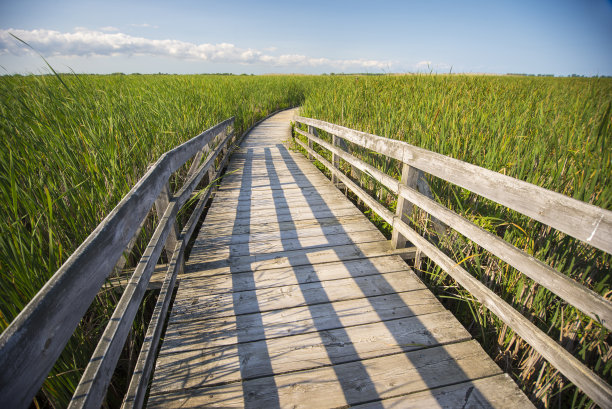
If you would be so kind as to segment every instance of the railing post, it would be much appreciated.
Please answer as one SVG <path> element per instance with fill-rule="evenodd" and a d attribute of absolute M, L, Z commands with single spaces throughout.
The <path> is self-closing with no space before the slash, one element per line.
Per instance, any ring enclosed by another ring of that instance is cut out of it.
<path fill-rule="evenodd" d="M 334 153 L 332 153 L 332 164 L 334 168 L 339 169 L 340 162 L 339 161 L 339 156 Z M 332 135 L 332 144 L 335 146 L 339 146 L 339 144 L 342 139 L 336 135 Z M 332 184 L 337 185 L 339 181 L 337 177 L 336 176 L 332 174 Z"/>
<path fill-rule="evenodd" d="M 308 126 L 307 130 L 309 134 L 316 135 L 316 131 L 315 128 L 309 125 Z M 313 146 L 313 142 L 309 137 L 308 140 L 308 146 L 310 149 L 314 149 Z M 309 161 L 310 160 L 314 160 L 314 157 L 310 154 L 308 154 Z"/>
<path fill-rule="evenodd" d="M 401 179 L 400 183 L 416 189 L 419 175 L 418 170 L 404 163 L 402 169 Z M 413 204 L 407 200 L 400 196 L 398 196 L 396 211 L 396 215 L 399 216 L 400 220 L 407 222 L 408 221 L 413 209 Z M 401 235 L 397 229 L 393 229 L 392 236 L 392 244 L 394 248 L 405 248 L 407 239 L 402 235 Z"/>
<path fill-rule="evenodd" d="M 159 196 L 155 202 L 155 208 L 159 219 L 161 219 L 165 212 L 167 207 L 170 202 L 171 197 L 170 190 L 170 186 L 169 182 L 165 182 L 167 183 L 163 186 Z M 172 259 L 171 258 L 177 242 L 179 233 L 178 226 L 175 219 L 165 244 L 165 249 L 168 260 Z"/>

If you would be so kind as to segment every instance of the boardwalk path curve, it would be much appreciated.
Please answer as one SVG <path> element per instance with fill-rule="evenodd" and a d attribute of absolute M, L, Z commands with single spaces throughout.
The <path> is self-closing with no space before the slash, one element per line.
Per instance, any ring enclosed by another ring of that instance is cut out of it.
<path fill-rule="evenodd" d="M 253 129 L 234 156 L 201 229 L 181 280 L 156 366 L 147 407 L 151 408 L 241 407 L 258 408 L 321 408 L 355 406 L 364 408 L 411 407 L 531 407 L 528 400 L 446 309 L 442 306 L 399 256 L 393 254 L 390 243 L 363 215 L 306 157 L 289 149 L 291 109 L 272 116 Z"/>

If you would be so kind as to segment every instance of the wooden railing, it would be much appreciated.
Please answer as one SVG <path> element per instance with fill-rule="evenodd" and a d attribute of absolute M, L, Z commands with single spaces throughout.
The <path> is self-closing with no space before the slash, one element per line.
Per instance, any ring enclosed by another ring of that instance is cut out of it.
<path fill-rule="evenodd" d="M 340 181 L 393 228 L 393 243 L 397 246 L 408 240 L 469 292 L 594 401 L 602 407 L 609 407 L 612 400 L 612 387 L 490 289 L 470 274 L 441 250 L 406 224 L 413 205 L 418 207 L 506 262 L 607 328 L 612 330 L 612 303 L 537 259 L 471 222 L 416 190 L 419 171 L 424 172 L 471 191 L 576 238 L 608 253 L 612 253 L 612 212 L 501 174 L 402 142 L 358 131 L 315 119 L 296 117 L 294 122 L 308 126 L 307 132 L 296 127 L 294 131 L 307 138 L 307 144 L 296 137 L 295 142 L 305 149 L 310 157 L 316 159 L 330 171 L 334 182 Z M 399 197 L 395 215 L 372 197 L 339 168 L 339 158 L 351 165 L 353 174 L 364 172 Z M 401 181 L 392 177 L 349 153 L 343 140 L 399 161 L 403 164 Z M 331 152 L 331 163 L 316 151 L 313 143 Z M 316 128 L 331 135 L 331 143 L 317 136 Z"/>
<path fill-rule="evenodd" d="M 130 251 L 142 224 L 154 205 L 159 220 L 154 232 L 123 293 L 72 398 L 69 408 L 100 408 L 112 375 L 155 266 L 164 247 L 169 260 L 167 272 L 146 334 L 123 407 L 140 407 L 143 402 L 177 275 L 183 268 L 185 249 L 212 191 L 211 182 L 219 177 L 230 155 L 235 138 L 233 130 L 234 118 L 230 118 L 205 131 L 187 142 L 163 154 L 122 200 L 70 257 L 0 336 L 0 408 L 27 408 L 90 305 L 111 273 L 124 264 L 123 254 Z M 199 199 L 182 231 L 177 230 L 176 216 L 205 176 L 207 187 L 198 193 Z M 193 158 L 184 186 L 175 195 L 170 194 L 169 177 Z"/>

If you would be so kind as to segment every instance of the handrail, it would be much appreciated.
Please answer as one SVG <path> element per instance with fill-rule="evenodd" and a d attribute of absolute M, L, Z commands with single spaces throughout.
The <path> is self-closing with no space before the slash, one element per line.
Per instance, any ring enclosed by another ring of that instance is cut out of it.
<path fill-rule="evenodd" d="M 471 164 L 414 146 L 404 142 L 362 132 L 311 118 L 297 117 L 295 121 L 317 128 L 370 150 L 380 153 L 471 191 L 496 202 L 572 236 L 608 253 L 612 253 L 612 212 L 514 178 Z"/>
<path fill-rule="evenodd" d="M 343 138 L 355 144 L 398 160 L 405 164 L 405 171 L 416 168 L 458 185 L 545 223 L 577 238 L 584 237 L 585 230 L 568 224 L 558 215 L 572 212 L 582 220 L 590 220 L 595 224 L 584 241 L 607 252 L 612 252 L 612 212 L 576 200 L 507 176 L 398 141 L 358 131 L 310 118 L 296 117 L 294 122 L 308 125 L 309 133 L 295 127 L 297 133 L 307 138 L 307 144 L 295 137 L 294 141 L 330 170 L 334 179 L 338 179 L 393 228 L 395 234 L 401 234 L 472 294 L 480 302 L 494 313 L 571 381 L 603 408 L 612 400 L 612 387 L 497 295 L 409 226 L 405 221 L 402 213 L 394 214 L 370 196 L 335 165 L 340 157 L 354 168 L 365 173 L 386 187 L 393 193 L 419 207 L 525 274 L 604 325 L 608 329 L 612 329 L 612 303 L 561 273 L 418 192 L 413 188 L 386 174 L 338 147 L 338 139 Z M 313 142 L 331 152 L 334 165 L 314 150 Z M 332 144 L 314 135 L 314 127 L 333 135 Z"/>
<path fill-rule="evenodd" d="M 70 407 L 99 407 L 104 396 L 113 371 L 150 277 L 179 211 L 205 174 L 213 168 L 215 160 L 222 153 L 228 153 L 228 145 L 234 136 L 230 130 L 235 122 L 233 117 L 212 127 L 195 137 L 162 155 L 159 159 L 58 270 L 0 336 L 0 407 L 21 408 L 28 407 L 83 316 L 150 210 L 172 174 L 211 143 L 220 133 L 226 136 L 195 174 L 191 174 L 184 186 L 169 202 L 146 250 L 132 276 L 98 345 L 73 398 Z M 177 245 L 184 249 L 185 237 L 182 233 Z M 226 154 L 222 164 L 228 159 Z"/>

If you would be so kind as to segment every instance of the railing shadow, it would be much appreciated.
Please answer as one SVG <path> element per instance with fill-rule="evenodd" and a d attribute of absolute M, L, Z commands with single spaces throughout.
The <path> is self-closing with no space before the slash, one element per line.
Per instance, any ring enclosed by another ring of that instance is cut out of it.
<path fill-rule="evenodd" d="M 255 313 L 248 317 L 241 314 L 236 314 L 236 327 L 238 358 L 240 362 L 241 379 L 250 379 L 250 375 L 245 369 L 244 363 L 249 361 L 253 352 L 249 347 L 248 338 L 266 339 L 263 321 L 260 314 Z M 258 384 L 243 382 L 242 394 L 245 408 L 259 408 L 255 398 L 262 387 L 268 391 L 266 406 L 272 409 L 280 407 L 278 390 L 273 376 L 261 377 Z M 242 204 L 250 209 L 251 205 L 252 185 L 252 179 L 251 175 L 253 156 L 253 148 L 247 150 L 243 171 L 238 203 Z M 240 290 L 245 287 L 255 289 L 256 285 L 253 271 L 240 275 L 241 282 L 235 279 L 235 268 L 230 267 L 233 285 L 233 306 L 239 305 L 243 302 L 241 298 L 242 294 Z M 265 345 L 257 350 L 257 357 L 260 362 L 262 373 L 274 374 L 269 352 Z M 249 253 L 249 242 L 230 245 L 230 255 L 234 253 Z M 246 216 L 246 224 L 250 224 L 250 211 L 241 213 L 242 217 Z M 236 223 L 231 235 L 238 234 Z M 249 337 L 245 337 L 246 333 L 245 327 L 249 327 Z M 236 205 L 236 217 L 240 211 L 240 207 Z M 255 297 L 254 302 L 258 303 Z"/>
<path fill-rule="evenodd" d="M 299 376 L 305 384 L 334 384 L 348 406 L 367 402 L 369 408 L 382 408 L 382 399 L 410 393 L 462 383 L 465 392 L 457 400 L 456 407 L 467 403 L 490 406 L 471 379 L 475 371 L 466 372 L 442 346 L 471 339 L 465 329 L 454 324 L 435 328 L 421 317 L 436 315 L 456 323 L 443 308 L 431 309 L 433 297 L 416 278 L 403 288 L 398 284 L 409 275 L 404 264 L 389 266 L 369 260 L 361 249 L 364 243 L 354 241 L 352 233 L 340 222 L 355 217 L 355 209 L 345 213 L 331 206 L 332 200 L 317 189 L 283 145 L 267 146 L 245 147 L 239 159 L 242 175 L 230 178 L 238 189 L 231 197 L 235 210 L 233 222 L 222 220 L 229 210 L 207 216 L 208 227 L 224 225 L 223 235 L 198 249 L 207 261 L 190 265 L 192 270 L 209 272 L 189 283 L 181 280 L 181 291 L 192 291 L 208 301 L 202 304 L 187 302 L 172 308 L 179 324 L 168 329 L 180 334 L 166 334 L 165 353 L 158 359 L 158 367 L 187 368 L 162 380 L 159 394 L 174 390 L 198 389 L 215 396 L 215 403 L 231 405 L 240 400 L 246 408 L 278 408 L 287 404 L 282 398 L 283 388 L 300 387 L 287 384 L 289 378 Z M 403 360 L 415 372 L 406 380 L 403 373 L 394 374 L 392 382 L 383 383 L 373 375 L 370 359 L 380 358 L 396 365 Z M 305 232 L 310 227 L 314 236 L 317 230 L 324 232 L 325 242 L 309 241 Z M 336 260 L 314 265 L 311 257 L 323 252 Z M 368 349 L 362 339 L 377 337 L 379 350 Z M 377 328 L 386 335 L 390 345 L 381 345 L 380 334 L 366 332 Z M 307 201 L 303 211 L 292 207 L 292 198 Z M 424 362 L 422 356 L 434 352 L 440 364 Z M 272 193 L 261 196 L 254 187 L 259 185 L 271 188 Z M 319 405 L 327 396 L 301 396 Z M 290 180 L 299 181 L 299 187 L 284 191 Z M 307 212 L 317 213 L 313 221 Z M 276 225 L 258 229 L 267 223 Z M 278 243 L 278 248 L 271 247 L 269 243 Z M 325 371 L 325 377 L 315 378 Z M 215 198 L 229 200 L 230 196 Z"/>
<path fill-rule="evenodd" d="M 376 380 L 371 379 L 361 360 L 361 356 L 353 346 L 353 342 L 327 296 L 321 280 L 316 295 L 310 291 L 302 291 L 309 308 L 315 304 L 326 306 L 328 318 L 332 316 L 331 323 L 335 329 L 333 338 L 329 338 L 330 320 L 323 322 L 313 316 L 314 323 L 327 351 L 328 357 L 339 381 L 348 404 L 359 403 L 359 399 L 367 395 L 367 400 L 381 400 L 376 387 Z M 454 364 L 453 357 L 447 354 L 445 348 L 437 348 L 437 358 L 442 362 L 446 362 L 445 375 L 420 370 L 421 380 L 430 388 L 445 386 L 442 380 L 447 375 L 452 375 L 455 380 L 469 381 L 470 378 L 459 365 Z M 385 294 L 390 304 L 400 306 L 410 315 L 410 308 L 395 290 L 392 284 L 364 254 L 360 254 L 360 264 L 376 276 L 376 286 L 381 293 Z M 270 148 L 265 148 L 265 161 L 271 188 L 277 188 L 275 203 L 276 209 L 290 208 L 291 204 L 285 198 Z M 301 188 L 315 188 L 283 145 L 279 144 L 276 147 L 285 165 L 291 168 L 293 178 L 300 181 Z M 395 320 L 390 320 L 380 315 L 381 320 L 398 345 L 406 345 L 402 350 L 409 351 L 419 347 L 408 347 L 405 334 Z M 316 203 L 317 217 L 335 219 L 334 211 L 326 205 L 323 197 L 316 193 L 308 196 L 306 200 L 309 204 Z M 299 247 L 299 239 L 289 233 L 292 229 L 279 231 L 283 249 Z M 297 266 L 309 263 L 307 253 L 289 256 L 289 264 Z M 364 281 L 351 274 L 366 298 L 372 291 Z M 355 244 L 347 233 L 342 231 L 342 225 L 335 238 L 343 238 L 335 243 L 344 242 L 348 244 Z M 429 328 L 418 319 L 413 319 L 410 325 L 418 325 L 417 333 L 429 333 Z M 431 334 L 431 344 L 422 346 L 431 347 L 442 344 L 436 342 L 436 337 Z M 305 284 L 302 276 L 296 276 L 302 289 Z M 371 403 L 369 407 L 377 407 L 376 403 Z M 342 345 L 341 350 L 334 347 L 338 345 Z M 409 354 L 403 355 L 411 359 Z M 344 373 L 349 369 L 351 373 Z"/>

